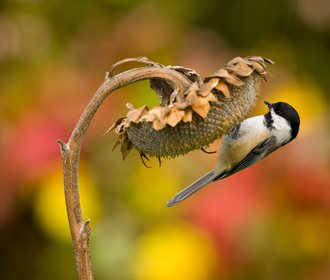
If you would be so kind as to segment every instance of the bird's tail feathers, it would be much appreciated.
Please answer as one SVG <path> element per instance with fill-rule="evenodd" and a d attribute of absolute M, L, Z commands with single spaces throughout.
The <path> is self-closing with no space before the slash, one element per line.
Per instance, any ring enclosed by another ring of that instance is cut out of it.
<path fill-rule="evenodd" d="M 170 207 L 176 204 L 181 202 L 189 197 L 199 190 L 201 189 L 209 183 L 216 180 L 226 177 L 226 173 L 224 172 L 220 173 L 220 174 L 213 169 L 213 170 L 210 171 L 193 183 L 175 195 L 172 199 L 167 202 L 167 206 Z"/>

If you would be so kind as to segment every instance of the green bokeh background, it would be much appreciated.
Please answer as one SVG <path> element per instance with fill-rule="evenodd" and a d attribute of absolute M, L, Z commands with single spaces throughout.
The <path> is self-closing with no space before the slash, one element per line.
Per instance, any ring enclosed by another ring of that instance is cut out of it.
<path fill-rule="evenodd" d="M 148 280 L 177 279 L 201 280 L 230 279 L 330 279 L 330 146 L 329 111 L 330 83 L 328 65 L 330 58 L 330 4 L 327 0 L 231 1 L 167 1 L 109 0 L 83 1 L 1 0 L 0 6 L 0 279 L 76 279 L 76 274 L 64 203 L 60 154 L 56 139 L 67 140 L 85 105 L 103 80 L 105 71 L 117 60 L 127 57 L 146 56 L 162 64 L 181 65 L 192 68 L 204 76 L 214 72 L 235 56 L 258 55 L 270 58 L 277 63 L 269 69 L 272 75 L 263 86 L 259 104 L 253 115 L 266 113 L 262 100 L 290 102 L 299 111 L 302 121 L 300 134 L 296 140 L 253 167 L 225 180 L 213 184 L 181 205 L 170 209 L 165 207 L 166 201 L 176 192 L 209 170 L 216 163 L 216 156 L 197 151 L 174 160 L 165 160 L 160 168 L 157 160 L 152 160 L 150 169 L 145 168 L 135 151 L 123 163 L 119 150 L 111 151 L 117 136 L 103 134 L 117 118 L 126 114 L 125 103 L 155 105 L 158 100 L 145 81 L 113 93 L 98 112 L 83 145 L 80 169 L 80 183 L 84 217 L 92 220 L 91 252 L 96 279 Z M 211 145 L 210 150 L 218 150 L 220 140 Z"/>

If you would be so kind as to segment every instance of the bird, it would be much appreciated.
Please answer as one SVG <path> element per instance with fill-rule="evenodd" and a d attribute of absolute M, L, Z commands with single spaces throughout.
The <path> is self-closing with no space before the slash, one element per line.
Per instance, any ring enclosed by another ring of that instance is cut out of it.
<path fill-rule="evenodd" d="M 258 162 L 276 150 L 290 142 L 297 137 L 300 125 L 300 118 L 298 113 L 292 106 L 285 102 L 272 103 L 264 101 L 265 105 L 269 108 L 267 114 L 252 117 L 245 120 L 241 123 L 228 134 L 223 137 L 222 141 L 221 148 L 216 166 L 210 171 L 193 183 L 175 195 L 167 202 L 167 206 L 170 207 L 183 201 L 198 191 L 211 182 L 223 179 L 251 166 Z"/>

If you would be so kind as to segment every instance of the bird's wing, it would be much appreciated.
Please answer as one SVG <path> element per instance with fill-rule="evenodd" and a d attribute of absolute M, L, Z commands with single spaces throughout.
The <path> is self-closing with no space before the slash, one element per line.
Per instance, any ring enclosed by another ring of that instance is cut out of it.
<path fill-rule="evenodd" d="M 254 164 L 264 157 L 272 152 L 274 150 L 270 148 L 275 145 L 274 144 L 275 138 L 276 137 L 272 136 L 267 138 L 249 152 L 245 158 L 241 161 L 235 165 L 229 170 L 228 170 L 219 178 L 215 178 L 215 180 L 222 179 L 240 171 Z"/>
<path fill-rule="evenodd" d="M 217 171 L 213 169 L 193 183 L 175 195 L 172 199 L 168 201 L 167 206 L 170 207 L 176 204 L 181 202 L 202 188 L 209 183 L 213 181 L 219 180 L 227 177 L 252 165 L 273 151 L 271 148 L 273 145 L 276 138 L 272 136 L 267 138 L 258 145 L 252 149 L 244 159 L 235 165 L 230 170 L 226 170 L 222 172 Z"/>
<path fill-rule="evenodd" d="M 202 177 L 175 195 L 172 199 L 168 201 L 167 206 L 170 207 L 184 200 L 202 188 L 210 182 L 214 181 L 216 177 L 217 178 L 221 175 L 219 174 L 213 170 L 211 170 Z"/>

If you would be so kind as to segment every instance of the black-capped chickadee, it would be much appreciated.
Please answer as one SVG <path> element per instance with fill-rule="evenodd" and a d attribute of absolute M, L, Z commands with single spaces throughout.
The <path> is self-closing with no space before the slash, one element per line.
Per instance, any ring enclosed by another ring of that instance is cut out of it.
<path fill-rule="evenodd" d="M 300 123 L 300 118 L 296 110 L 286 102 L 270 103 L 266 101 L 264 103 L 268 106 L 269 112 L 264 115 L 252 117 L 243 121 L 243 122 L 227 135 L 223 137 L 219 158 L 215 168 L 174 196 L 167 204 L 168 208 L 184 200 L 211 182 L 225 178 L 256 163 L 274 151 L 292 141 L 298 134 Z"/>

